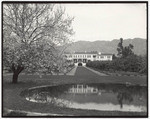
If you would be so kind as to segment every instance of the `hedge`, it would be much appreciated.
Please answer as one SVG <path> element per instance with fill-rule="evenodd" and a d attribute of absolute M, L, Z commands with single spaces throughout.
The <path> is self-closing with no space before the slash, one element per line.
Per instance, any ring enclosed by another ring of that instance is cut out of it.
<path fill-rule="evenodd" d="M 114 59 L 111 61 L 91 61 L 86 64 L 87 67 L 97 68 L 98 69 L 106 71 L 110 70 L 113 71 L 128 71 L 132 72 L 147 73 L 147 58 L 144 56 L 131 55 L 132 56 L 129 56 L 125 58 L 118 58 Z"/>

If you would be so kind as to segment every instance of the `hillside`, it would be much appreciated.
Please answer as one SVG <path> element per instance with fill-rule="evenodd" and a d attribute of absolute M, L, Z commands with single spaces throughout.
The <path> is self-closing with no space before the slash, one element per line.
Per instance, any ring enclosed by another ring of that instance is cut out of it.
<path fill-rule="evenodd" d="M 119 42 L 119 39 L 115 39 L 111 41 L 96 41 L 92 42 L 88 41 L 79 41 L 75 42 L 70 46 L 65 50 L 71 52 L 76 51 L 97 51 L 105 53 L 108 53 L 117 54 L 117 46 Z M 147 51 L 147 43 L 146 39 L 136 38 L 132 39 L 124 39 L 123 41 L 123 45 L 126 46 L 130 44 L 131 44 L 135 47 L 134 48 L 133 50 L 135 54 L 140 55 L 145 55 Z"/>

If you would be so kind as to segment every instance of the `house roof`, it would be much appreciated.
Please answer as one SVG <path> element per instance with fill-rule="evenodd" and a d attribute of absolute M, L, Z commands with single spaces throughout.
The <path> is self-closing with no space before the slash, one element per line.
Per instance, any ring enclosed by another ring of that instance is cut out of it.
<path fill-rule="evenodd" d="M 69 52 L 65 52 L 64 54 L 98 54 L 99 56 L 106 55 L 104 56 L 108 55 L 106 56 L 110 55 L 114 55 L 110 53 L 100 53 L 100 54 L 96 51 L 92 51 L 94 52 L 71 52 L 73 53 Z"/>
<path fill-rule="evenodd" d="M 87 51 L 83 52 L 74 52 L 74 54 L 98 54 L 98 52 L 97 51 L 89 52 L 85 52 Z"/>
<path fill-rule="evenodd" d="M 64 54 L 98 54 L 98 52 L 96 51 L 89 52 L 83 51 L 85 52 L 71 52 L 73 53 L 69 52 L 65 52 Z"/>
<path fill-rule="evenodd" d="M 112 55 L 114 54 L 106 53 L 102 53 L 99 55 Z"/>

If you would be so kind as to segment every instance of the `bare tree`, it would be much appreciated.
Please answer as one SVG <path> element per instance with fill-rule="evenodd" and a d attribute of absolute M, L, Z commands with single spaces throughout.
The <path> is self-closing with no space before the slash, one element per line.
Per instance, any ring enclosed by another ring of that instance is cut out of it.
<path fill-rule="evenodd" d="M 65 14 L 65 10 L 58 4 L 30 4 L 26 3 L 22 4 L 23 3 L 19 4 L 13 3 L 15 4 L 3 4 L 3 59 L 3 64 L 6 66 L 11 68 L 13 72 L 13 78 L 12 82 L 17 84 L 18 76 L 22 71 L 22 70 L 29 71 L 39 71 L 48 69 L 48 67 L 52 65 L 56 60 L 58 53 L 57 47 L 61 45 L 65 45 L 70 41 L 69 38 L 74 33 L 72 28 L 71 26 L 73 19 L 73 18 L 68 16 Z"/>

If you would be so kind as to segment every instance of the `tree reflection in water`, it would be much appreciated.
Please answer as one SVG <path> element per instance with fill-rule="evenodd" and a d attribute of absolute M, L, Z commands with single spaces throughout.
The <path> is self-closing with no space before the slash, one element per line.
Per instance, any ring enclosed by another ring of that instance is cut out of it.
<path fill-rule="evenodd" d="M 66 107 L 70 104 L 70 102 L 66 100 L 62 99 L 61 99 L 58 97 L 62 95 L 60 94 L 65 94 L 63 93 L 68 92 L 68 90 L 70 87 L 70 85 L 65 85 L 67 86 L 59 86 L 47 87 L 32 89 L 23 91 L 21 94 L 21 96 L 27 97 L 26 98 L 26 99 L 33 102 L 42 103 L 52 104 L 57 106 Z"/>
<path fill-rule="evenodd" d="M 119 92 L 117 96 L 118 101 L 120 105 L 120 108 L 123 108 L 123 100 L 128 100 L 126 101 L 132 102 L 133 100 L 132 95 L 128 93 L 124 92 Z"/>
<path fill-rule="evenodd" d="M 123 108 L 123 103 L 124 101 L 128 101 L 130 103 L 135 100 L 134 99 L 133 97 L 138 97 L 140 101 L 145 101 L 146 103 L 147 96 L 147 87 L 143 86 L 136 85 L 132 86 L 133 85 L 116 84 L 100 84 L 94 85 L 96 84 L 90 84 L 90 86 L 93 86 L 98 88 L 98 90 L 102 90 L 102 89 L 106 91 L 107 92 L 114 92 L 112 93 L 117 94 L 117 99 L 120 105 L 120 108 Z M 144 104 L 146 105 L 148 104 Z"/>
<path fill-rule="evenodd" d="M 69 106 L 74 104 L 72 103 L 84 104 L 91 103 L 93 100 L 93 103 L 102 104 L 100 103 L 105 104 L 109 103 L 117 105 L 116 100 L 120 106 L 121 109 L 123 109 L 123 105 L 126 104 L 126 106 L 129 105 L 139 105 L 146 106 L 147 100 L 147 87 L 137 86 L 118 84 L 69 84 L 71 85 L 67 84 L 66 85 L 52 86 L 40 88 L 36 88 L 23 91 L 21 94 L 21 96 L 23 96 L 28 100 L 33 102 L 42 103 L 52 104 L 57 106 L 66 107 L 71 107 Z M 110 95 L 112 96 L 107 96 Z M 86 99 L 85 97 L 86 95 Z"/>

